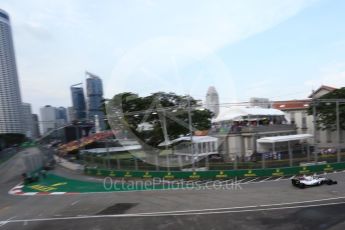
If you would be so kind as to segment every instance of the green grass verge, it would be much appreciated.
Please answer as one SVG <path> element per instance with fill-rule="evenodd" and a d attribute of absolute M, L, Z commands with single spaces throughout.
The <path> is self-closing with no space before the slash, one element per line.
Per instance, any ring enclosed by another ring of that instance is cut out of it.
<path fill-rule="evenodd" d="M 150 190 L 157 190 L 176 189 L 181 188 L 181 185 L 174 184 L 166 185 L 159 184 L 155 185 L 152 185 L 151 181 L 133 181 L 122 183 L 121 182 L 113 183 L 111 184 L 108 179 L 105 187 L 103 183 L 89 182 L 70 179 L 53 174 L 49 173 L 45 178 L 41 178 L 39 182 L 26 185 L 23 188 L 23 192 L 57 192 L 80 193 L 107 192 L 135 191 Z M 184 188 L 188 188 L 192 185 L 184 185 Z"/>

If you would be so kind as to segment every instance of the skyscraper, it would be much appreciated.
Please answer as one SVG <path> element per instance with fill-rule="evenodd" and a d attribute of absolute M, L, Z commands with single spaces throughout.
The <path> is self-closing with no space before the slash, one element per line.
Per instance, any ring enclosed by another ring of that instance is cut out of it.
<path fill-rule="evenodd" d="M 216 87 L 210 86 L 212 87 L 209 87 L 206 95 L 206 99 L 205 108 L 206 108 L 214 113 L 214 117 L 217 117 L 219 113 L 219 97 L 217 92 L 215 88 Z"/>
<path fill-rule="evenodd" d="M 14 48 L 9 15 L 4 11 L 0 9 L 0 134 L 13 133 L 24 133 L 23 128 L 23 122 L 21 114 L 22 112 L 22 104 L 17 71 Z"/>
<path fill-rule="evenodd" d="M 60 106 L 60 107 L 55 108 L 56 114 L 56 123 L 58 127 L 60 127 L 66 124 L 67 122 L 67 111 L 65 107 Z"/>
<path fill-rule="evenodd" d="M 52 130 L 63 126 L 66 125 L 67 121 L 67 115 L 66 108 L 62 107 L 54 107 L 50 105 L 43 106 L 45 107 L 40 108 L 41 126 L 42 134 L 44 134 Z"/>
<path fill-rule="evenodd" d="M 72 107 L 67 107 L 67 122 L 70 123 L 75 120 L 76 120 L 75 117 L 74 108 Z"/>
<path fill-rule="evenodd" d="M 84 95 L 83 88 L 79 86 L 82 83 L 74 85 L 71 86 L 72 104 L 74 111 L 74 118 L 78 120 L 84 120 L 86 117 L 86 108 L 85 99 Z"/>
<path fill-rule="evenodd" d="M 34 138 L 34 139 L 39 137 L 40 135 L 39 126 L 39 122 L 38 115 L 36 114 L 32 114 L 32 138 Z"/>
<path fill-rule="evenodd" d="M 45 107 L 40 108 L 41 128 L 42 132 L 40 133 L 44 134 L 53 129 L 57 128 L 56 119 L 56 108 L 49 105 L 43 106 Z"/>
<path fill-rule="evenodd" d="M 67 111 L 65 107 L 59 106 L 61 107 L 57 107 L 56 110 L 56 119 L 58 119 L 63 120 L 66 124 L 67 120 Z"/>
<path fill-rule="evenodd" d="M 95 116 L 97 115 L 100 121 L 100 125 L 102 129 L 104 126 L 103 122 L 104 114 L 102 110 L 103 91 L 102 80 L 97 76 L 88 72 L 85 73 L 88 77 L 86 80 L 86 84 L 87 104 L 87 116 L 89 120 L 91 120 L 95 121 Z"/>
<path fill-rule="evenodd" d="M 33 127 L 32 112 L 31 105 L 28 103 L 22 103 L 22 113 L 23 125 L 23 129 L 24 133 L 27 138 L 32 138 L 33 132 L 32 134 L 33 130 L 32 131 Z"/>

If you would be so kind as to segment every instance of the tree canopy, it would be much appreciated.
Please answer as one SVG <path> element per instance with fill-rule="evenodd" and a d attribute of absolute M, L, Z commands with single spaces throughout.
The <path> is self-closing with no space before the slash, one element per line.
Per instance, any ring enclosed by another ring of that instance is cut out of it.
<path fill-rule="evenodd" d="M 166 124 L 167 135 L 170 140 L 177 138 L 182 135 L 189 134 L 189 126 L 188 108 L 190 104 L 193 130 L 208 130 L 211 126 L 212 112 L 201 107 L 197 101 L 191 97 L 179 95 L 173 93 L 157 92 L 145 97 L 141 97 L 137 94 L 130 92 L 125 92 L 115 95 L 109 102 L 109 108 L 112 109 L 111 113 L 116 113 L 121 119 L 121 123 L 126 125 L 137 136 L 143 140 L 148 144 L 155 146 L 164 141 L 164 133 L 163 125 Z M 142 130 L 141 131 L 140 126 L 145 124 L 151 128 Z"/>
<path fill-rule="evenodd" d="M 336 130 L 336 115 L 336 103 L 334 102 L 319 102 L 316 100 L 316 104 L 315 105 L 316 109 L 317 119 L 316 123 L 318 128 L 323 130 L 327 129 L 332 130 Z M 337 89 L 319 98 L 320 99 L 345 99 L 345 87 L 339 89 Z M 340 103 L 339 106 L 339 115 L 340 127 L 341 129 L 345 129 L 345 103 Z M 313 113 L 313 106 L 311 106 L 308 111 L 308 112 L 311 116 Z"/>

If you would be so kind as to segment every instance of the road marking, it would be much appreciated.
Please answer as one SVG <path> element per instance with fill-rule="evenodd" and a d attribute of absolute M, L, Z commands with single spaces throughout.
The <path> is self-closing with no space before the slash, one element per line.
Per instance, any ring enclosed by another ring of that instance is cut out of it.
<path fill-rule="evenodd" d="M 68 182 L 60 182 L 62 183 L 57 183 L 50 186 L 54 187 L 64 185 L 68 184 L 66 183 Z"/>
<path fill-rule="evenodd" d="M 266 211 L 278 210 L 291 209 L 303 208 L 316 207 L 329 206 L 334 205 L 345 204 L 345 201 L 341 202 L 336 202 L 323 204 L 307 205 L 292 206 L 286 207 L 266 208 L 253 209 L 235 210 L 220 211 L 208 212 L 198 212 L 192 213 L 194 212 L 182 213 L 170 213 L 157 215 L 155 214 L 132 216 L 135 217 L 142 217 L 144 216 L 149 217 L 153 217 L 172 216 L 177 216 L 196 215 L 207 215 L 216 214 L 235 213 L 251 212 Z M 132 217 L 130 216 L 123 216 L 126 217 Z M 113 217 L 117 217 L 119 216 L 115 216 Z"/>
<path fill-rule="evenodd" d="M 251 209 L 234 210 L 237 208 L 230 208 L 226 210 L 207 211 L 207 209 L 195 210 L 196 211 L 180 212 L 176 211 L 170 212 L 157 212 L 147 213 L 127 214 L 105 215 L 76 216 L 70 217 L 46 218 L 27 219 L 19 220 L 8 220 L 0 222 L 1 223 L 5 222 L 5 224 L 9 223 L 32 222 L 50 221 L 65 220 L 76 220 L 80 219 L 101 218 L 112 218 L 135 217 L 151 217 L 174 216 L 197 215 L 225 214 L 226 213 L 238 213 L 249 212 L 268 211 L 277 210 L 292 209 L 303 208 L 316 207 L 329 206 L 334 205 L 345 204 L 345 200 L 341 202 L 336 202 L 321 204 L 316 204 L 302 205 L 283 207 L 285 206 L 279 207 L 272 207 L 268 206 L 268 208 L 261 208 L 265 206 L 260 205 L 256 206 L 250 206 L 238 207 L 241 208 L 253 208 Z"/>
<path fill-rule="evenodd" d="M 274 180 L 277 181 L 281 180 L 281 179 L 285 176 L 282 176 L 276 179 Z"/>
<path fill-rule="evenodd" d="M 79 202 L 81 200 L 78 200 L 74 202 L 70 205 L 73 206 Z"/>
<path fill-rule="evenodd" d="M 226 184 L 230 183 L 228 182 L 233 183 L 237 183 L 239 182 L 233 179 L 228 179 L 230 180 L 220 181 L 220 183 L 221 185 Z M 211 183 L 212 183 L 212 182 L 211 181 Z"/>
<path fill-rule="evenodd" d="M 256 180 L 258 178 L 253 178 L 255 179 L 252 179 L 248 181 L 243 182 L 243 184 L 250 183 L 252 181 Z"/>
<path fill-rule="evenodd" d="M 264 182 L 272 178 L 273 177 L 269 177 L 265 179 L 261 181 L 258 182 Z"/>
<path fill-rule="evenodd" d="M 4 221 L 0 221 L 0 227 L 1 227 L 7 224 L 8 222 L 9 224 L 9 220 L 10 221 L 16 217 L 15 215 L 14 217 L 12 217 Z"/>
<path fill-rule="evenodd" d="M 20 183 L 15 186 L 10 190 L 9 190 L 8 194 L 14 194 L 19 190 L 21 190 L 23 186 L 22 183 Z"/>
<path fill-rule="evenodd" d="M 67 193 L 65 192 L 52 192 L 49 194 L 54 195 L 62 195 Z"/>
<path fill-rule="evenodd" d="M 278 206 L 289 205 L 300 204 L 317 202 L 328 201 L 334 200 L 345 199 L 345 197 L 331 197 L 333 198 L 328 198 L 320 199 L 305 201 L 285 202 L 281 203 L 266 204 L 260 205 L 242 206 L 223 208 L 206 209 L 196 210 L 186 210 L 176 211 L 158 212 L 154 212 L 154 214 L 176 213 L 185 213 L 192 212 L 207 211 L 211 211 L 230 210 L 238 209 L 251 208 L 263 207 Z M 142 215 L 147 213 L 137 213 Z M 150 214 L 152 214 L 153 213 L 148 213 Z"/>
<path fill-rule="evenodd" d="M 26 192 L 25 195 L 35 195 L 39 192 Z"/>
<path fill-rule="evenodd" d="M 255 179 L 250 182 L 252 183 L 257 183 L 262 181 L 264 179 L 260 177 L 259 177 L 255 178 Z"/>
<path fill-rule="evenodd" d="M 50 186 L 43 185 L 39 184 L 36 184 L 38 185 L 28 186 L 31 188 L 39 191 L 48 192 L 52 190 L 54 190 L 57 188 Z"/>
<path fill-rule="evenodd" d="M 237 180 L 237 183 L 243 182 L 242 181 L 247 179 L 246 177 L 245 179 Z"/>

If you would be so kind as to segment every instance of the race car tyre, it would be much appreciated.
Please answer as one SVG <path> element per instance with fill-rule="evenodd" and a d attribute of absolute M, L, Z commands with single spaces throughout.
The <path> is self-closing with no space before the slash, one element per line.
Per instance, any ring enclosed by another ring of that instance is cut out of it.
<path fill-rule="evenodd" d="M 337 184 L 337 181 L 329 180 L 327 181 L 327 185 L 330 185 Z"/>

